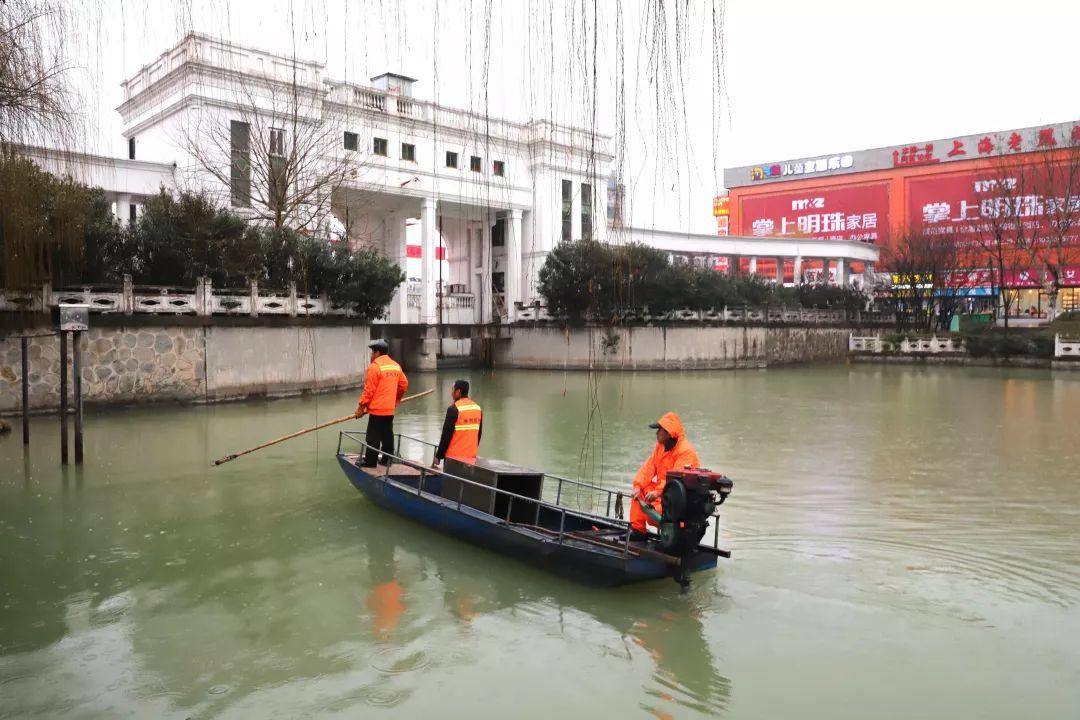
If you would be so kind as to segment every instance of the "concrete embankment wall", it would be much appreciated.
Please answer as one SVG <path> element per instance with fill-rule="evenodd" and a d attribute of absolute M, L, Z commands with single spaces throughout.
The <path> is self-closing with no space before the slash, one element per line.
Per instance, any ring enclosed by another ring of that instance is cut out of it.
<path fill-rule="evenodd" d="M 82 335 L 83 397 L 87 403 L 128 403 L 170 401 L 209 402 L 255 396 L 277 396 L 358 386 L 368 355 L 369 327 L 352 325 L 255 327 L 199 325 L 180 326 L 141 324 L 92 327 Z M 29 402 L 31 409 L 55 409 L 59 402 L 60 370 L 59 338 L 53 334 L 29 339 Z M 0 337 L 0 413 L 21 410 L 21 349 L 18 337 Z M 46 327 L 24 331 L 45 333 Z"/>
<path fill-rule="evenodd" d="M 850 329 L 838 327 L 748 327 L 722 326 L 579 328 L 560 328 L 536 326 L 515 326 L 495 346 L 494 365 L 502 368 L 648 370 L 653 369 L 717 369 L 758 368 L 804 362 L 841 362 L 846 358 Z"/>

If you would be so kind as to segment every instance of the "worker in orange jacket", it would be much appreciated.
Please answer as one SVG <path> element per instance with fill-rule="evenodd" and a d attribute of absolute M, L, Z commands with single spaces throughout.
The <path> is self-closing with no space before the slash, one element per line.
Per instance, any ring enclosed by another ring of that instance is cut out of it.
<path fill-rule="evenodd" d="M 371 351 L 371 361 L 366 372 L 364 389 L 359 399 L 355 416 L 369 415 L 366 437 L 366 448 L 363 466 L 374 467 L 379 461 L 379 451 L 383 453 L 381 462 L 389 467 L 394 449 L 393 419 L 397 405 L 408 388 L 408 381 L 401 367 L 388 356 L 389 346 L 385 340 L 379 339 L 368 344 Z"/>
<path fill-rule="evenodd" d="M 652 452 L 638 471 L 633 480 L 633 489 L 630 512 L 630 522 L 632 530 L 638 533 L 647 533 L 647 523 L 652 524 L 639 504 L 643 502 L 662 512 L 661 497 L 665 484 L 668 471 L 687 467 L 698 468 L 700 463 L 697 453 L 685 435 L 685 430 L 679 416 L 673 412 L 668 412 L 648 427 L 656 430 L 656 444 Z"/>
<path fill-rule="evenodd" d="M 470 385 L 467 380 L 459 379 L 453 383 L 451 395 L 453 403 L 448 407 L 439 444 L 435 453 L 435 462 L 438 463 L 447 457 L 469 460 L 475 460 L 478 454 L 478 447 L 482 434 L 483 419 L 481 407 L 469 397 Z"/>

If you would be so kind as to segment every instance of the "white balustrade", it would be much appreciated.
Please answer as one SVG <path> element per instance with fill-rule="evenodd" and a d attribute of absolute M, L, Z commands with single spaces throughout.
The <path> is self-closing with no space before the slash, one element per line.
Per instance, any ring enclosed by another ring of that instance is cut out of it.
<path fill-rule="evenodd" d="M 1060 333 L 1055 335 L 1055 358 L 1072 358 L 1080 360 L 1080 338 L 1069 338 L 1063 337 Z"/>

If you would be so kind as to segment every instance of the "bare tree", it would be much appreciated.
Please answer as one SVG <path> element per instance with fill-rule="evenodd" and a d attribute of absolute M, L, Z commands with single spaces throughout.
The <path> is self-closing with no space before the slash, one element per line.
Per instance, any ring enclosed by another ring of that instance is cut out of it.
<path fill-rule="evenodd" d="M 1060 291 L 1064 286 L 1065 272 L 1070 271 L 1069 266 L 1080 262 L 1080 123 L 1073 126 L 1071 133 L 1060 141 L 1055 137 L 1051 149 L 1041 155 L 1034 169 L 1034 200 L 1040 220 L 1033 229 L 1034 241 L 1027 246 L 1033 265 L 1039 274 L 1039 279 L 1048 296 L 1048 319 L 1053 320 L 1056 313 Z M 1049 136 L 1045 141 L 1051 145 Z"/>
<path fill-rule="evenodd" d="M 933 330 L 936 317 L 939 329 L 947 329 L 959 301 L 954 277 L 961 264 L 961 256 L 957 242 L 953 236 L 930 235 L 921 228 L 908 228 L 899 233 L 891 246 L 889 262 L 894 277 L 892 291 L 898 329 L 911 328 L 927 331 Z"/>
<path fill-rule="evenodd" d="M 1022 249 L 1032 244 L 1031 226 L 1019 221 L 1020 198 L 1032 193 L 1033 178 L 1030 167 L 1013 155 L 1000 154 L 992 158 L 991 178 L 985 181 L 990 187 L 989 194 L 982 199 L 979 211 L 980 217 L 976 228 L 975 243 L 982 256 L 975 264 L 986 260 L 991 264 L 990 282 L 998 295 L 1006 330 L 1009 323 L 1009 313 L 1014 299 L 1006 290 L 1005 285 L 1008 279 L 1016 276 L 1029 265 L 1028 254 Z"/>
<path fill-rule="evenodd" d="M 3 0 L 0 4 L 0 143 L 7 147 L 18 144 L 40 144 L 46 141 L 55 146 L 71 136 L 77 121 L 77 97 L 69 83 L 70 66 L 63 53 L 65 28 L 68 17 L 63 3 L 46 0 Z"/>
<path fill-rule="evenodd" d="M 322 228 L 329 217 L 332 193 L 356 172 L 356 163 L 350 163 L 342 149 L 343 133 L 341 125 L 323 109 L 323 90 L 300 84 L 295 76 L 289 81 L 263 76 L 248 76 L 234 88 L 236 103 L 234 108 L 221 111 L 192 113 L 193 120 L 182 130 L 183 142 L 194 158 L 199 169 L 208 174 L 225 188 L 230 205 L 247 210 L 253 218 L 276 228 L 286 228 L 309 233 Z"/>

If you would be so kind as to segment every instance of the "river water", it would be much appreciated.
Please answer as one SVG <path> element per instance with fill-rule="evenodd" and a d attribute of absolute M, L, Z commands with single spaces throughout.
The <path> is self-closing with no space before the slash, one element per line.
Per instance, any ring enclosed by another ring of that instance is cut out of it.
<path fill-rule="evenodd" d="M 471 373 L 475 397 L 486 411 L 482 453 L 611 485 L 626 484 L 653 441 L 646 425 L 669 408 L 680 412 L 704 463 L 733 477 L 736 489 L 722 510 L 722 541 L 734 554 L 681 595 L 671 580 L 612 590 L 589 589 L 439 534 L 371 506 L 348 484 L 333 459 L 338 433 L 332 428 L 211 470 L 212 458 L 352 410 L 355 394 L 204 407 L 97 410 L 88 415 L 84 469 L 60 471 L 56 418 L 34 418 L 32 450 L 25 457 L 17 435 L 0 440 L 0 717 L 323 717 L 558 718 L 598 717 L 851 718 L 1080 718 L 1080 379 L 1039 372 L 858 366 L 713 373 Z M 453 373 L 413 377 L 413 389 L 437 386 L 438 394 L 401 410 L 398 430 L 435 440 Z"/>

